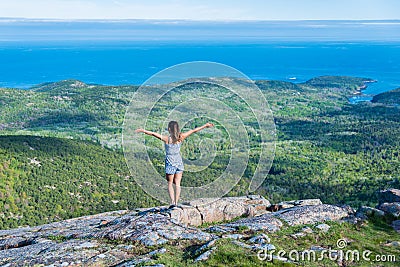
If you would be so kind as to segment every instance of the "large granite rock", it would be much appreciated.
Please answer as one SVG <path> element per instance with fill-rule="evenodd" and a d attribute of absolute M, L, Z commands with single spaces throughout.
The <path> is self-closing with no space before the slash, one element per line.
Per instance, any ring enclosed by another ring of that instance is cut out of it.
<path fill-rule="evenodd" d="M 331 220 L 336 221 L 346 217 L 355 212 L 348 207 L 341 207 L 332 205 L 324 204 L 320 205 L 299 206 L 287 209 L 285 209 L 275 212 L 276 217 L 287 222 L 290 226 L 302 224 L 312 224 Z"/>
<path fill-rule="evenodd" d="M 0 251 L 0 262 L 1 266 L 34 266 L 40 264 L 48 265 L 53 264 L 56 266 L 77 266 L 81 265 L 86 266 L 111 266 L 115 263 L 121 262 L 136 255 L 131 250 L 127 250 L 117 246 L 108 244 L 94 240 L 82 240 L 76 239 L 60 242 L 37 238 L 33 244 L 26 246 L 10 249 Z"/>
<path fill-rule="evenodd" d="M 182 239 L 186 239 L 190 240 L 194 239 L 204 241 L 210 240 L 213 236 L 198 229 L 184 226 L 172 221 L 168 213 L 162 213 L 162 211 L 158 213 L 149 212 L 143 215 L 129 214 L 123 216 L 103 226 L 102 225 L 99 229 L 80 237 L 89 238 L 103 238 L 113 240 L 138 241 L 147 246 L 152 246 L 166 243 L 170 240 Z"/>
<path fill-rule="evenodd" d="M 317 223 L 329 220 L 339 220 L 354 212 L 348 207 L 342 207 L 331 205 L 321 204 L 316 200 L 304 200 L 295 202 L 292 207 L 273 212 L 266 211 L 270 205 L 269 201 L 259 196 L 248 196 L 244 197 L 228 197 L 211 201 L 200 199 L 175 208 L 157 207 L 132 211 L 123 210 L 82 217 L 40 226 L 20 228 L 0 231 L 0 266 L 7 266 L 135 266 L 139 264 L 150 264 L 155 255 L 160 252 L 147 250 L 155 246 L 171 244 L 177 240 L 187 240 L 199 244 L 206 244 L 199 259 L 206 259 L 214 250 L 215 240 L 222 238 L 240 238 L 245 235 L 234 234 L 240 230 L 248 230 L 270 232 L 279 231 L 283 226 L 283 220 L 290 225 Z M 220 223 L 206 229 L 193 227 L 207 222 Z M 248 239 L 252 246 L 236 240 L 235 241 L 253 248 L 258 246 L 256 241 L 258 237 Z M 225 221 L 240 217 L 246 217 L 226 223 Z M 263 241 L 263 245 L 270 245 L 267 241 Z"/>
<path fill-rule="evenodd" d="M 251 196 L 237 197 L 229 197 L 210 199 L 199 199 L 191 201 L 180 207 L 175 208 L 170 211 L 171 217 L 180 223 L 188 225 L 196 226 L 207 223 L 231 220 L 241 216 L 255 216 L 267 213 L 266 209 L 270 206 L 270 202 L 261 196 L 257 195 L 249 195 Z"/>
<path fill-rule="evenodd" d="M 109 212 L 93 215 L 70 219 L 58 222 L 32 227 L 19 228 L 7 230 L 0 230 L 0 239 L 2 240 L 7 239 L 7 237 L 23 238 L 32 240 L 38 237 L 60 237 L 62 236 L 68 239 L 85 235 L 89 232 L 95 227 L 103 225 L 120 217 L 125 214 L 130 213 L 126 210 L 117 211 Z"/>
<path fill-rule="evenodd" d="M 386 203 L 400 202 L 400 191 L 399 189 L 395 189 L 391 188 L 393 189 L 382 190 L 378 192 L 378 198 L 379 204 Z"/>
<path fill-rule="evenodd" d="M 176 207 L 172 209 L 169 211 L 171 219 L 172 219 L 177 222 L 180 223 L 187 225 L 198 226 L 202 224 L 203 222 L 202 214 L 200 212 L 197 208 L 190 206 L 184 206 L 180 207 Z"/>
<path fill-rule="evenodd" d="M 39 226 L 0 231 L 0 242 L 1 246 L 0 255 L 0 266 L 32 266 L 39 264 L 61 266 L 79 265 L 94 266 L 98 264 L 108 265 L 111 260 L 117 262 L 135 256 L 128 250 L 96 240 L 84 239 L 76 239 L 75 236 L 80 236 L 93 231 L 99 226 L 109 221 L 114 220 L 128 211 L 118 211 L 99 214 L 91 216 L 87 216 Z"/>
<path fill-rule="evenodd" d="M 40 226 L 0 231 L 0 265 L 15 266 L 31 266 L 35 264 L 55 264 L 91 266 L 112 266 L 132 258 L 144 258 L 140 255 L 135 255 L 133 247 L 116 245 L 119 243 L 125 243 L 136 242 L 146 247 L 167 243 L 172 240 L 190 240 L 205 241 L 213 239 L 214 235 L 198 229 L 181 225 L 171 219 L 168 209 L 163 207 L 137 211 L 121 211 L 82 217 Z M 106 240 L 117 240 L 118 242 L 110 242 Z"/>

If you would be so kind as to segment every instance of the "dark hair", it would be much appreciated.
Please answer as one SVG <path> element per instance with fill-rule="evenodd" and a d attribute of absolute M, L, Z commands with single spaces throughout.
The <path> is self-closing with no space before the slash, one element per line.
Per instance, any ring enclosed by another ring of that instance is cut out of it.
<path fill-rule="evenodd" d="M 175 121 L 170 121 L 168 125 L 168 130 L 171 136 L 173 144 L 181 141 L 182 140 L 181 135 L 180 129 L 178 123 Z"/>

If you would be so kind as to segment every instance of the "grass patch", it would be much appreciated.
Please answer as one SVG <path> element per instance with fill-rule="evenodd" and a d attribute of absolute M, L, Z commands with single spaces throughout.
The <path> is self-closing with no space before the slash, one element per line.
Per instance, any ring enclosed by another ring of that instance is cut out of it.
<path fill-rule="evenodd" d="M 67 238 L 66 236 L 60 235 L 49 235 L 45 237 L 48 239 L 54 241 L 58 243 L 61 243 L 66 241 L 72 238 Z"/>
<path fill-rule="evenodd" d="M 345 222 L 326 222 L 330 227 L 329 232 L 324 232 L 318 229 L 313 224 L 293 226 L 283 226 L 280 231 L 273 233 L 266 233 L 271 239 L 271 244 L 276 246 L 275 256 L 279 250 L 283 250 L 287 253 L 283 257 L 288 257 L 288 253 L 292 250 L 298 251 L 300 254 L 299 261 L 295 264 L 275 260 L 271 262 L 258 260 L 257 251 L 251 251 L 235 244 L 229 239 L 219 239 L 215 245 L 216 248 L 207 261 L 199 262 L 194 261 L 198 255 L 193 252 L 206 242 L 183 241 L 176 241 L 165 246 L 167 252 L 156 257 L 152 264 L 160 263 L 166 266 L 281 266 L 338 266 L 337 260 L 329 259 L 327 251 L 323 260 L 317 260 L 321 256 L 321 252 L 315 251 L 315 260 L 308 261 L 301 259 L 301 252 L 308 250 L 313 246 L 318 246 L 324 248 L 328 251 L 338 250 L 342 250 L 344 254 L 350 250 L 359 250 L 360 260 L 347 260 L 342 261 L 342 266 L 395 266 L 399 265 L 400 255 L 400 247 L 386 245 L 390 242 L 395 241 L 400 241 L 400 234 L 394 231 L 385 219 L 377 219 L 372 219 L 361 225 L 355 225 Z M 397 262 L 375 262 L 376 255 L 395 255 Z M 313 229 L 313 233 L 308 233 L 302 237 L 294 238 L 290 235 L 300 232 L 306 225 Z M 347 245 L 342 249 L 337 248 L 337 240 L 342 239 L 347 240 Z M 367 250 L 372 251 L 368 257 L 372 260 L 368 262 L 362 258 L 362 253 Z M 263 232 L 258 231 L 252 234 L 255 235 Z M 297 254 L 291 254 L 294 258 Z"/>
<path fill-rule="evenodd" d="M 355 250 L 359 251 L 360 259 L 359 261 L 343 261 L 343 266 L 376 266 L 376 262 L 372 262 L 377 255 L 396 255 L 397 259 L 397 263 L 391 262 L 379 262 L 379 266 L 393 266 L 399 263 L 400 257 L 400 247 L 384 245 L 392 241 L 400 241 L 400 235 L 391 228 L 385 220 L 380 220 L 376 219 L 368 221 L 361 226 L 359 226 L 344 222 L 327 222 L 331 227 L 327 233 L 323 232 L 315 228 L 314 225 L 307 225 L 312 228 L 314 232 L 302 237 L 295 239 L 289 235 L 300 231 L 305 225 L 285 228 L 278 232 L 270 234 L 271 242 L 277 247 L 277 251 L 282 249 L 288 253 L 293 250 L 301 252 L 301 251 L 308 250 L 313 246 L 318 246 L 330 250 L 341 250 L 345 253 L 350 250 Z M 327 258 L 328 259 L 313 262 L 299 261 L 306 266 L 338 266 L 337 262 Z M 338 239 L 343 239 L 347 241 L 347 245 L 342 249 L 338 248 L 337 243 Z M 362 258 L 362 253 L 367 250 L 371 251 L 369 257 L 372 261 L 368 262 Z M 317 259 L 322 253 L 316 252 Z"/>

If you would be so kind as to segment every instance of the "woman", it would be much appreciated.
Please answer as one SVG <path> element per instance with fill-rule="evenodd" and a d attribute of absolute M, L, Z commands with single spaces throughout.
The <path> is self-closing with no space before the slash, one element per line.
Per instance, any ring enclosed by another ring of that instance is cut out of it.
<path fill-rule="evenodd" d="M 181 180 L 184 169 L 182 158 L 180 154 L 180 148 L 182 143 L 184 139 L 188 137 L 192 134 L 204 129 L 205 128 L 213 127 L 215 124 L 209 123 L 191 130 L 181 134 L 179 126 L 176 121 L 169 121 L 168 128 L 169 136 L 163 136 L 160 134 L 150 131 L 142 129 L 138 129 L 134 132 L 143 133 L 148 135 L 153 136 L 161 140 L 165 143 L 166 156 L 165 161 L 165 168 L 166 178 L 168 182 L 168 190 L 171 201 L 171 208 L 177 205 L 180 195 L 181 190 L 180 185 Z M 174 191 L 173 184 L 175 184 L 175 193 Z"/>

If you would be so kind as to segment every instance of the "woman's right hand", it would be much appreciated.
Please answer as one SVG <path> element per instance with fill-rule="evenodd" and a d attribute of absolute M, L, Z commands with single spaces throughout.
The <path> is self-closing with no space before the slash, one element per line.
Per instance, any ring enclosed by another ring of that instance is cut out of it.
<path fill-rule="evenodd" d="M 138 133 L 143 133 L 144 131 L 144 129 L 140 128 L 138 129 L 136 129 L 135 132 Z"/>

